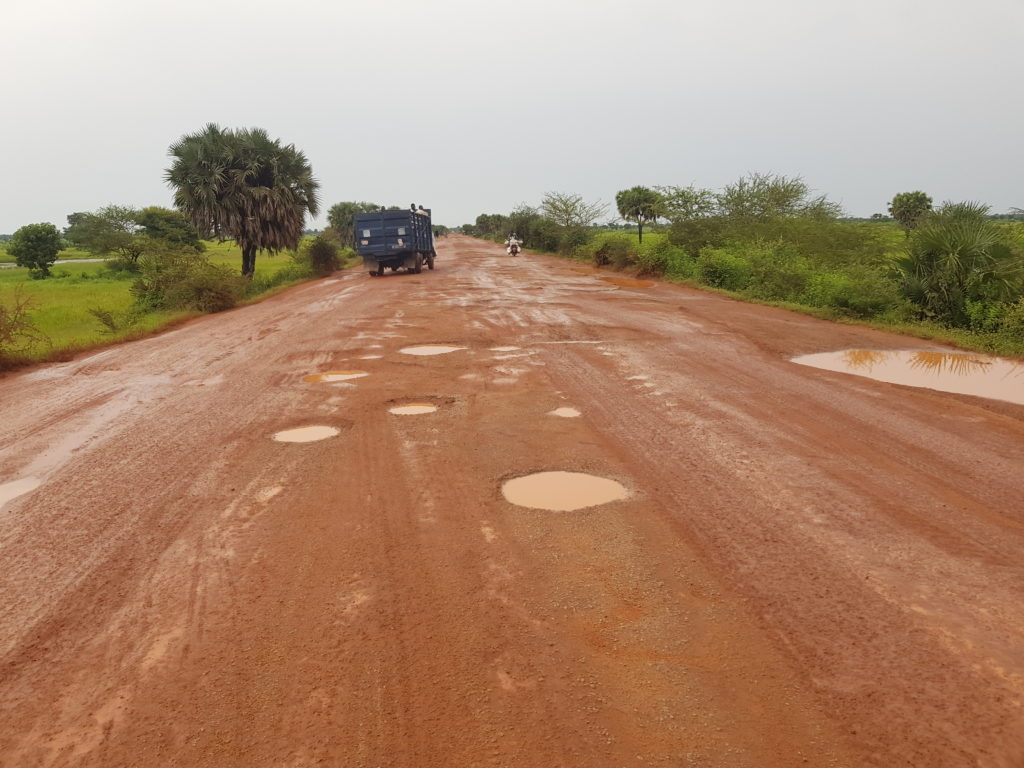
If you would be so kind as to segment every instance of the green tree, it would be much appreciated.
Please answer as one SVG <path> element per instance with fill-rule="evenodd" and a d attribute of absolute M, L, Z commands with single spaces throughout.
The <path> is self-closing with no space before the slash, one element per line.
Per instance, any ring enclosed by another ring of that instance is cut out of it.
<path fill-rule="evenodd" d="M 302 235 L 306 212 L 315 217 L 319 210 L 318 183 L 304 154 L 292 145 L 282 145 L 279 140 L 272 140 L 263 129 L 223 129 L 212 123 L 199 132 L 184 136 L 170 147 L 169 154 L 175 159 L 165 178 L 174 190 L 174 202 L 201 234 L 234 239 L 242 251 L 242 274 L 250 278 L 254 275 L 256 254 L 259 249 L 274 253 L 284 249 L 295 250 Z"/>
<path fill-rule="evenodd" d="M 810 187 L 799 177 L 789 177 L 775 174 L 751 173 L 728 185 L 717 196 L 717 204 L 720 215 L 733 220 L 763 220 L 777 218 L 805 218 L 823 220 L 833 220 L 842 213 L 841 207 L 824 196 L 812 196 Z"/>
<path fill-rule="evenodd" d="M 50 269 L 63 247 L 63 243 L 60 232 L 52 223 L 38 223 L 23 226 L 14 233 L 7 246 L 8 253 L 14 256 L 18 266 L 27 267 L 31 276 L 35 278 L 49 277 Z"/>
<path fill-rule="evenodd" d="M 332 205 L 326 214 L 330 227 L 337 233 L 339 238 L 344 242 L 350 241 L 352 237 L 354 217 L 359 213 L 368 213 L 380 210 L 380 206 L 375 203 L 366 202 L 344 201 Z"/>
<path fill-rule="evenodd" d="M 916 229 L 922 220 L 932 209 L 932 198 L 920 190 L 896 194 L 888 206 L 889 215 L 908 231 Z"/>
<path fill-rule="evenodd" d="M 581 195 L 556 192 L 550 192 L 545 194 L 540 207 L 541 213 L 561 227 L 570 228 L 588 227 L 606 214 L 608 210 L 608 206 L 600 201 L 593 203 L 587 203 Z"/>
<path fill-rule="evenodd" d="M 662 198 L 661 208 L 663 217 L 674 223 L 712 216 L 716 214 L 718 209 L 717 194 L 713 191 L 691 185 L 687 187 L 671 186 L 660 186 L 655 188 Z"/>
<path fill-rule="evenodd" d="M 200 251 L 204 249 L 197 230 L 180 211 L 158 206 L 149 206 L 138 212 L 135 220 L 141 229 L 142 235 L 153 240 L 160 240 L 169 244 Z"/>
<path fill-rule="evenodd" d="M 642 186 L 635 187 L 617 192 L 615 200 L 618 212 L 623 220 L 636 222 L 638 226 L 638 242 L 642 242 L 643 223 L 655 221 L 662 214 L 662 197 L 658 192 Z"/>

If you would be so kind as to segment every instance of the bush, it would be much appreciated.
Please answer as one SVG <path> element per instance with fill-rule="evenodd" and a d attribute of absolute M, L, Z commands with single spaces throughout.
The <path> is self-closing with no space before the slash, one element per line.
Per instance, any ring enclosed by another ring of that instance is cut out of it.
<path fill-rule="evenodd" d="M 591 257 L 596 267 L 601 267 L 610 265 L 617 269 L 621 269 L 633 263 L 637 245 L 632 237 L 623 233 L 603 231 L 597 233 L 582 251 Z"/>
<path fill-rule="evenodd" d="M 669 230 L 668 239 L 671 244 L 681 247 L 692 259 L 697 259 L 704 248 L 709 247 L 721 247 L 725 241 L 726 223 L 724 219 L 719 217 L 701 217 L 674 222 Z"/>
<path fill-rule="evenodd" d="M 662 275 L 667 273 L 671 255 L 675 252 L 685 257 L 685 252 L 678 248 L 672 246 L 665 235 L 656 235 L 652 233 L 648 235 L 648 240 L 641 243 L 638 247 L 636 262 L 639 274 L 646 275 Z"/>
<path fill-rule="evenodd" d="M 565 228 L 559 240 L 558 247 L 558 251 L 563 254 L 573 255 L 580 251 L 588 242 L 590 238 L 588 231 L 582 227 Z"/>
<path fill-rule="evenodd" d="M 28 268 L 30 276 L 34 279 L 49 277 L 51 267 L 63 245 L 60 233 L 52 223 L 37 223 L 23 226 L 14 233 L 7 246 L 7 252 L 15 258 L 17 266 Z"/>
<path fill-rule="evenodd" d="M 702 250 L 697 260 L 697 275 L 702 282 L 712 286 L 735 291 L 739 291 L 747 287 L 750 282 L 753 270 L 749 262 L 745 259 L 732 253 L 728 248 L 714 248 L 708 247 Z"/>
<path fill-rule="evenodd" d="M 193 252 L 179 251 L 166 251 L 159 254 L 143 255 L 139 261 L 140 277 L 132 285 L 131 292 L 140 306 L 149 309 L 185 309 L 203 312 L 217 312 L 233 307 L 244 293 L 248 282 L 228 267 L 211 264 L 203 255 Z"/>
<path fill-rule="evenodd" d="M 340 268 L 341 262 L 338 246 L 328 237 L 322 234 L 315 237 L 309 244 L 304 244 L 303 248 L 311 270 L 315 274 L 323 276 L 329 275 Z"/>
<path fill-rule="evenodd" d="M 33 307 L 31 300 L 23 294 L 20 288 L 16 288 L 12 300 L 8 303 L 0 303 L 0 367 L 15 360 L 36 343 L 47 341 L 46 336 L 39 331 L 32 322 L 29 315 Z"/>
<path fill-rule="evenodd" d="M 747 292 L 752 296 L 767 301 L 793 301 L 802 293 L 812 273 L 811 266 L 807 259 L 791 248 L 780 242 L 731 247 L 735 254 L 745 259 L 751 266 L 751 277 Z"/>

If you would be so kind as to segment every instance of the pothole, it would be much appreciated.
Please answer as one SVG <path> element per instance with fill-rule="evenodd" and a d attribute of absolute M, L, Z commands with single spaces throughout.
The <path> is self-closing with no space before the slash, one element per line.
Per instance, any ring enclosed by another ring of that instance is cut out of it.
<path fill-rule="evenodd" d="M 344 381 L 368 376 L 369 374 L 363 371 L 329 371 L 321 373 L 313 374 L 304 377 L 303 381 L 312 383 L 335 382 Z"/>
<path fill-rule="evenodd" d="M 573 511 L 624 499 L 629 495 L 628 490 L 617 481 L 583 473 L 559 471 L 546 471 L 508 480 L 502 485 L 502 493 L 506 500 L 519 506 L 550 511 Z"/>
<path fill-rule="evenodd" d="M 41 483 L 40 479 L 33 477 L 28 477 L 2 484 L 0 484 L 0 508 L 10 501 L 37 488 Z"/>
<path fill-rule="evenodd" d="M 1024 405 L 1024 363 L 980 354 L 917 350 L 888 351 L 856 349 L 807 355 L 792 358 L 792 362 L 822 369 L 866 377 L 881 381 L 948 392 L 996 399 Z"/>
<path fill-rule="evenodd" d="M 577 409 L 569 407 L 560 407 L 549 412 L 550 415 L 566 418 L 575 418 L 580 416 L 582 414 Z"/>
<path fill-rule="evenodd" d="M 655 286 L 655 281 L 641 280 L 632 278 L 609 276 L 601 276 L 601 280 L 615 285 L 620 287 L 633 288 L 645 288 Z"/>
<path fill-rule="evenodd" d="M 396 406 L 389 408 L 389 413 L 397 415 L 418 415 L 436 412 L 439 408 L 435 405 L 426 403 L 411 403 L 406 405 Z"/>
<path fill-rule="evenodd" d="M 339 434 L 340 430 L 334 427 L 321 425 L 310 426 L 285 430 L 274 434 L 273 439 L 280 442 L 295 443 L 313 442 L 329 438 Z"/>
<path fill-rule="evenodd" d="M 466 347 L 451 345 L 417 345 L 401 348 L 399 351 L 404 354 L 420 356 L 440 355 L 462 350 L 466 349 Z"/>

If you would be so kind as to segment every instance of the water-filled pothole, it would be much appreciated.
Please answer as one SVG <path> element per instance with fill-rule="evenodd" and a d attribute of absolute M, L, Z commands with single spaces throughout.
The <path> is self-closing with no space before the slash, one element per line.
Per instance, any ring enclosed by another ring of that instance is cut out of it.
<path fill-rule="evenodd" d="M 420 356 L 425 356 L 445 354 L 466 349 L 466 347 L 451 345 L 417 345 L 400 349 L 399 351 L 404 354 Z"/>
<path fill-rule="evenodd" d="M 38 487 L 41 483 L 40 479 L 33 477 L 28 477 L 2 484 L 0 484 L 0 509 L 8 502 Z"/>
<path fill-rule="evenodd" d="M 558 471 L 536 473 L 506 481 L 502 487 L 502 495 L 511 503 L 521 506 L 552 511 L 573 511 L 628 498 L 629 492 L 624 486 L 613 480 L 583 473 Z"/>
<path fill-rule="evenodd" d="M 858 375 L 886 382 L 1001 400 L 1024 405 L 1024 363 L 978 354 L 916 350 L 889 351 L 877 350 L 845 350 L 843 351 L 806 355 L 792 358 L 793 362 L 827 370 Z"/>
<path fill-rule="evenodd" d="M 320 373 L 308 375 L 303 378 L 303 381 L 313 383 L 346 381 L 346 380 L 364 377 L 370 375 L 366 372 L 362 371 L 328 371 Z"/>
<path fill-rule="evenodd" d="M 341 431 L 335 427 L 319 425 L 310 426 L 285 430 L 274 434 L 273 439 L 280 442 L 297 443 L 318 441 L 338 435 Z"/>
<path fill-rule="evenodd" d="M 390 407 L 388 412 L 397 415 L 418 415 L 436 412 L 439 408 L 435 405 L 426 403 L 410 403 L 405 405 Z"/>
<path fill-rule="evenodd" d="M 549 412 L 550 415 L 566 418 L 575 418 L 580 416 L 582 414 L 577 409 L 569 407 L 560 407 Z"/>
<path fill-rule="evenodd" d="M 654 281 L 641 280 L 632 278 L 609 276 L 601 276 L 601 280 L 615 285 L 620 287 L 633 288 L 644 288 L 651 287 L 655 285 Z"/>

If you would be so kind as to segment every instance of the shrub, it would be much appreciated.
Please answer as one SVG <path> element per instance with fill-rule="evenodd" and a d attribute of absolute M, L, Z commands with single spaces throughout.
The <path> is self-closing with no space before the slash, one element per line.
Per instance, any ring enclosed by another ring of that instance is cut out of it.
<path fill-rule="evenodd" d="M 701 217 L 678 221 L 672 224 L 667 238 L 671 244 L 681 247 L 692 259 L 697 259 L 705 247 L 720 247 L 725 243 L 726 221 L 719 217 Z"/>
<path fill-rule="evenodd" d="M 14 233 L 7 246 L 7 252 L 15 257 L 17 266 L 27 267 L 32 278 L 37 279 L 49 277 L 50 269 L 63 245 L 60 233 L 52 223 L 37 223 L 23 226 Z"/>
<path fill-rule="evenodd" d="M 623 233 L 617 232 L 602 231 L 595 234 L 582 251 L 592 258 L 595 266 L 600 267 L 610 265 L 617 269 L 621 269 L 633 263 L 637 248 L 637 243 L 629 236 Z"/>
<path fill-rule="evenodd" d="M 16 288 L 12 300 L 8 303 L 0 302 L 0 367 L 15 360 L 34 344 L 47 341 L 46 336 L 35 327 L 30 318 L 30 313 L 33 307 L 31 299 L 23 294 L 20 288 Z"/>
<path fill-rule="evenodd" d="M 140 277 L 132 285 L 131 292 L 140 306 L 150 309 L 188 309 L 204 312 L 217 312 L 233 307 L 244 293 L 247 281 L 228 267 L 211 264 L 202 254 L 186 251 L 166 251 L 159 254 L 144 255 L 139 259 Z"/>
<path fill-rule="evenodd" d="M 309 265 L 313 273 L 320 275 L 329 275 L 341 267 L 341 261 L 337 245 L 328 237 L 322 234 L 316 237 L 309 243 L 304 245 L 303 249 L 307 255 Z"/>
<path fill-rule="evenodd" d="M 575 254 L 582 248 L 587 245 L 589 239 L 589 234 L 587 230 L 581 227 L 571 227 L 564 230 L 561 235 L 558 245 L 558 251 L 564 254 L 571 255 Z"/>
<path fill-rule="evenodd" d="M 639 245 L 636 260 L 639 274 L 648 275 L 664 275 L 668 269 L 671 252 L 683 253 L 681 249 L 673 247 L 664 235 L 648 234 L 648 240 Z"/>
<path fill-rule="evenodd" d="M 751 278 L 747 291 L 754 297 L 771 301 L 795 300 L 803 291 L 812 271 L 808 260 L 791 248 L 780 242 L 737 246 L 732 246 L 733 251 L 751 264 Z"/>
<path fill-rule="evenodd" d="M 709 285 L 729 290 L 738 291 L 746 288 L 751 279 L 752 273 L 751 265 L 746 259 L 735 255 L 726 248 L 715 248 L 707 247 L 702 250 L 697 260 L 697 274 L 700 280 Z"/>

